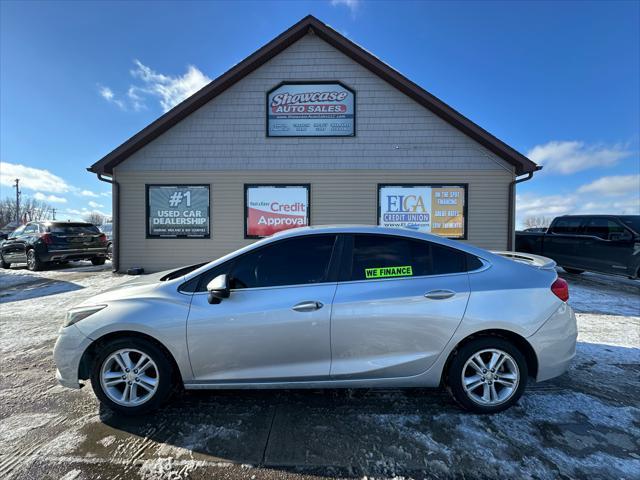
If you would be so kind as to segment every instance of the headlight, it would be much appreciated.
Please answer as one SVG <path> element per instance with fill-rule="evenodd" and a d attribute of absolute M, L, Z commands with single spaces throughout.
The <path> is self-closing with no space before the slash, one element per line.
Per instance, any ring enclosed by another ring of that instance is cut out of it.
<path fill-rule="evenodd" d="M 67 312 L 65 321 L 62 327 L 66 327 L 76 323 L 105 308 L 107 305 L 99 305 L 95 306 L 91 306 L 74 308 Z"/>

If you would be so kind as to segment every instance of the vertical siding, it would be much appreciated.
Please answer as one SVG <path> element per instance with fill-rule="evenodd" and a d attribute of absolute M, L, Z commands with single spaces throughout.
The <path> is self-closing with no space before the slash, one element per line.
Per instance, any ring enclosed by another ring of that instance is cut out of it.
<path fill-rule="evenodd" d="M 244 171 L 240 172 L 220 171 L 175 172 L 168 176 L 162 172 L 138 172 L 115 176 L 121 187 L 120 248 L 120 270 L 141 265 L 148 272 L 217 258 L 252 241 L 244 239 L 244 183 L 311 183 L 311 225 L 336 224 L 375 224 L 377 220 L 377 183 L 468 183 L 468 242 L 484 248 L 503 249 L 507 247 L 508 185 L 511 179 L 510 175 L 480 170 L 427 172 L 423 170 L 355 171 L 351 170 L 329 171 L 310 170 L 306 171 Z M 211 224 L 212 234 L 210 239 L 145 239 L 146 210 L 145 199 L 145 183 L 185 183 L 207 183 L 211 185 Z"/>

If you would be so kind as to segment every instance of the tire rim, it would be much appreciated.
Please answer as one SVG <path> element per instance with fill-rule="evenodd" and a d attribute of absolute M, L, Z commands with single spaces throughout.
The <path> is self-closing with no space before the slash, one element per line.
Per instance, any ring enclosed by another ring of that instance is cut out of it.
<path fill-rule="evenodd" d="M 157 390 L 159 382 L 159 372 L 156 364 L 149 356 L 140 350 L 132 349 L 121 349 L 108 356 L 103 363 L 100 378 L 102 389 L 109 399 L 120 405 L 129 407 L 141 405 L 151 399 Z"/>
<path fill-rule="evenodd" d="M 31 269 L 35 268 L 36 262 L 35 254 L 32 249 L 28 252 L 27 259 L 27 265 L 29 269 Z"/>
<path fill-rule="evenodd" d="M 501 404 L 509 400 L 516 393 L 519 383 L 520 375 L 517 363 L 508 353 L 498 349 L 485 349 L 476 353 L 467 360 L 462 370 L 462 384 L 465 392 L 470 399 L 479 405 L 493 406 Z"/>

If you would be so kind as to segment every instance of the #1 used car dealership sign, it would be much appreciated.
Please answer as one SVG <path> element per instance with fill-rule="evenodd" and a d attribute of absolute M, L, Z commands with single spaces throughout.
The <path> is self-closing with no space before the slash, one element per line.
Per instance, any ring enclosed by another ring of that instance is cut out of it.
<path fill-rule="evenodd" d="M 147 238 L 210 238 L 210 225 L 209 204 L 210 198 L 208 185 L 147 185 Z"/>
<path fill-rule="evenodd" d="M 355 132 L 355 93 L 351 90 L 339 83 L 299 83 L 285 82 L 267 94 L 267 136 L 353 136 Z"/>

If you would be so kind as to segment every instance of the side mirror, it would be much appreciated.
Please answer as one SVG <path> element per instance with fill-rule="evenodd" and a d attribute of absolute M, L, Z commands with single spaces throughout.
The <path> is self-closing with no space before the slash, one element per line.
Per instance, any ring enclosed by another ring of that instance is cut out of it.
<path fill-rule="evenodd" d="M 229 277 L 225 273 L 216 277 L 207 284 L 208 298 L 208 302 L 211 304 L 218 304 L 224 299 L 230 297 Z"/>

